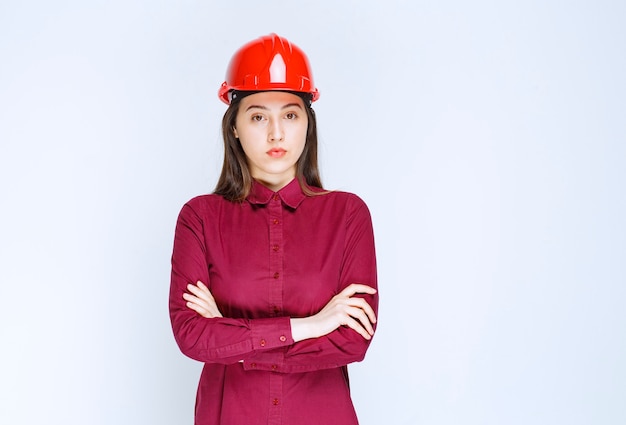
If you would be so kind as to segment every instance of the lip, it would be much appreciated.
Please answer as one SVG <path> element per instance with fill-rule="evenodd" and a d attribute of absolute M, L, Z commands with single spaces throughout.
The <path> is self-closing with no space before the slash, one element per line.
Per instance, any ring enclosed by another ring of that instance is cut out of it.
<path fill-rule="evenodd" d="M 273 148 L 266 152 L 270 157 L 275 158 L 280 158 L 284 156 L 287 152 L 285 149 L 279 148 Z"/>

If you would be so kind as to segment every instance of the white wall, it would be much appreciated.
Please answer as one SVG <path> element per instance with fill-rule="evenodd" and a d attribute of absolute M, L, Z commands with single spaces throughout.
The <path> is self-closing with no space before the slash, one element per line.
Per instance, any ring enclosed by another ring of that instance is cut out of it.
<path fill-rule="evenodd" d="M 309 54 L 322 95 L 316 106 L 320 125 L 323 176 L 328 187 L 356 192 L 367 201 L 373 213 L 380 267 L 381 303 L 379 331 L 365 362 L 351 367 L 354 399 L 363 424 L 626 424 L 626 311 L 626 199 L 624 195 L 626 148 L 626 5 L 620 1 L 350 1 L 193 2 L 189 1 L 1 1 L 0 12 L 0 410 L 1 424 L 191 424 L 199 365 L 177 352 L 166 314 L 173 226 L 180 206 L 191 196 L 213 190 L 221 159 L 219 124 L 225 107 L 215 96 L 231 54 L 245 41 L 273 31 L 290 38 Z"/>

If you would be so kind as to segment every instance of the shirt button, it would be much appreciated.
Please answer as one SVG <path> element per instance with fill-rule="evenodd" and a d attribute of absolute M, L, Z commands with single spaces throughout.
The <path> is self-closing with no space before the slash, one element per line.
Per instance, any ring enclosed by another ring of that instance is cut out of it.
<path fill-rule="evenodd" d="M 273 306 L 272 311 L 276 314 L 280 313 L 280 308 L 276 306 Z"/>
<path fill-rule="evenodd" d="M 256 368 L 256 362 L 255 364 L 254 362 L 250 364 L 251 369 L 252 368 Z"/>
<path fill-rule="evenodd" d="M 278 272 L 275 272 L 273 276 L 275 278 L 273 279 L 278 279 L 280 275 Z"/>
<path fill-rule="evenodd" d="M 283 335 L 279 337 L 279 339 L 281 342 L 285 342 L 286 341 L 286 337 Z"/>
<path fill-rule="evenodd" d="M 277 370 L 277 366 L 276 365 L 272 365 L 271 368 L 273 371 Z"/>
<path fill-rule="evenodd" d="M 279 246 L 277 245 L 273 245 L 272 248 L 274 252 L 277 252 L 279 250 Z"/>
<path fill-rule="evenodd" d="M 274 223 L 275 225 L 279 224 L 280 220 L 279 222 L 279 219 L 275 219 L 277 218 L 273 219 L 272 223 L 273 221 L 273 225 Z"/>
<path fill-rule="evenodd" d="M 275 201 L 278 201 L 280 198 L 278 194 L 276 194 L 273 196 L 273 200 Z"/>
<path fill-rule="evenodd" d="M 263 339 L 261 339 L 260 342 L 260 346 L 263 347 L 266 345 L 266 341 Z"/>
<path fill-rule="evenodd" d="M 275 406 L 279 404 L 279 400 L 276 398 L 275 398 L 272 400 L 272 404 Z"/>

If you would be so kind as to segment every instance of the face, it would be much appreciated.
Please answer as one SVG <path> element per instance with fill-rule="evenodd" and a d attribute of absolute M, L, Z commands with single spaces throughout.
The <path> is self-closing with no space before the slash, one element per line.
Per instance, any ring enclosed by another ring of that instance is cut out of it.
<path fill-rule="evenodd" d="M 303 101 L 300 97 L 291 93 L 276 91 L 266 91 L 246 96 L 241 101 L 233 130 L 235 135 L 239 140 L 246 155 L 251 176 L 273 190 L 278 190 L 290 182 L 296 176 L 296 164 L 302 153 L 305 146 L 308 123 L 308 119 Z"/>

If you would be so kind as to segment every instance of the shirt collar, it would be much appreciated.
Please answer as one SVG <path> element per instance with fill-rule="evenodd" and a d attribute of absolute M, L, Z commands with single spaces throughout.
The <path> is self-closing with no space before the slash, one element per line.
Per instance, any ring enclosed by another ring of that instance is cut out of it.
<path fill-rule="evenodd" d="M 253 204 L 266 204 L 271 200 L 274 195 L 278 195 L 281 199 L 283 203 L 295 210 L 306 197 L 301 188 L 297 178 L 294 178 L 291 182 L 277 192 L 275 192 L 255 180 L 253 180 L 250 193 L 247 198 L 248 201 Z"/>

